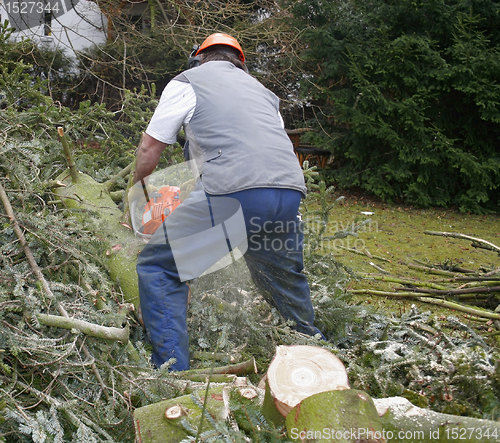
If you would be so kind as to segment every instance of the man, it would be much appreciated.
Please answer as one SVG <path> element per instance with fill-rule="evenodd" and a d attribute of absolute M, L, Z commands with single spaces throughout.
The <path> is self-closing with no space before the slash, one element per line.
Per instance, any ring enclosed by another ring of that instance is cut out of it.
<path fill-rule="evenodd" d="M 183 126 L 189 143 L 190 156 L 198 170 L 196 187 L 189 197 L 166 220 L 140 254 L 137 265 L 141 308 L 144 324 L 153 346 L 152 361 L 158 367 L 172 358 L 176 358 L 170 370 L 189 370 L 189 351 L 186 318 L 189 289 L 185 280 L 197 277 L 217 261 L 219 257 L 215 247 L 215 228 L 224 233 L 224 247 L 232 251 L 244 243 L 246 251 L 244 256 L 254 282 L 269 302 L 288 320 L 293 320 L 296 330 L 311 335 L 322 334 L 313 324 L 314 316 L 307 279 L 303 274 L 302 233 L 298 212 L 300 201 L 306 192 L 303 174 L 283 125 L 278 98 L 248 73 L 243 52 L 238 42 L 229 35 L 217 33 L 209 36 L 196 53 L 202 64 L 177 76 L 167 85 L 138 148 L 134 182 L 139 183 L 153 172 L 165 147 L 175 142 L 177 134 Z M 242 211 L 243 238 L 230 230 L 238 224 L 228 222 L 238 210 Z M 199 249 L 188 243 L 188 239 L 196 238 Z"/>

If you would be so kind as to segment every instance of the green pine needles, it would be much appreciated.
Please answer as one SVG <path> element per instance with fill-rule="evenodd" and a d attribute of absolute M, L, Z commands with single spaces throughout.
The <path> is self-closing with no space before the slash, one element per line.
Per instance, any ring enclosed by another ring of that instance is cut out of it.
<path fill-rule="evenodd" d="M 62 123 L 69 140 L 74 141 L 78 168 L 106 181 L 131 162 L 136 134 L 154 107 L 154 100 L 144 90 L 126 94 L 126 105 L 120 113 L 111 113 L 102 106 L 84 103 L 75 111 L 57 105 L 41 93 L 37 82 L 28 80 L 29 69 L 8 59 L 9 42 L 0 37 L 0 181 L 27 245 L 22 245 L 12 219 L 0 205 L 0 441 L 12 443 L 42 443 L 75 441 L 89 443 L 134 442 L 133 413 L 136 408 L 186 394 L 186 383 L 172 376 L 166 369 L 154 370 L 148 359 L 148 342 L 140 325 L 123 299 L 119 283 L 112 281 L 102 259 L 106 254 L 106 243 L 92 223 L 91 213 L 68 211 L 52 191 L 53 181 L 66 167 L 55 127 Z M 203 355 L 216 349 L 225 364 L 255 357 L 260 373 L 249 377 L 255 385 L 266 370 L 278 345 L 304 344 L 324 346 L 344 360 L 352 386 L 364 390 L 375 397 L 403 395 L 415 403 L 444 412 L 496 419 L 500 417 L 498 351 L 486 345 L 480 335 L 454 317 L 438 320 L 413 308 L 399 318 L 371 311 L 366 305 L 353 305 L 346 289 L 354 274 L 335 259 L 331 246 L 336 239 L 355 238 L 369 221 L 359 220 L 338 230 L 333 215 L 340 200 L 307 164 L 304 171 L 310 192 L 301 210 L 306 232 L 305 261 L 318 323 L 329 341 L 325 342 L 296 332 L 265 301 L 266 296 L 254 287 L 242 259 L 230 267 L 191 282 L 192 296 L 189 312 L 190 346 L 196 368 L 213 366 L 213 360 Z M 266 442 L 287 441 L 282 429 L 274 429 L 262 416 L 258 405 L 230 392 L 229 420 L 217 420 L 205 413 L 204 421 L 212 429 L 185 424 L 189 441 Z M 62 306 L 69 317 L 108 328 L 130 328 L 129 343 L 87 336 L 75 328 L 69 329 L 42 325 L 37 314 L 60 315 Z M 27 261 L 28 249 L 48 285 L 46 289 Z M 484 117 L 489 119 L 494 111 L 486 106 Z"/>
<path fill-rule="evenodd" d="M 294 7 L 294 25 L 301 29 L 306 48 L 301 55 L 305 63 L 302 67 L 310 74 L 303 83 L 304 93 L 315 105 L 315 112 L 308 124 L 323 131 L 317 134 L 307 134 L 317 146 L 330 149 L 335 155 L 335 166 L 329 178 L 342 187 L 359 186 L 389 201 L 401 200 L 421 207 L 454 206 L 465 212 L 480 213 L 499 210 L 500 162 L 498 144 L 500 129 L 499 49 L 500 27 L 498 3 L 487 1 L 429 1 L 416 3 L 410 0 L 396 2 L 376 1 L 343 1 L 322 3 L 312 0 L 297 3 Z"/>

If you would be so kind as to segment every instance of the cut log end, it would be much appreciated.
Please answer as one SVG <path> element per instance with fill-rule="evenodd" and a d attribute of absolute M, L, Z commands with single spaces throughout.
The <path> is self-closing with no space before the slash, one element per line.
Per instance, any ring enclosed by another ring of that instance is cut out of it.
<path fill-rule="evenodd" d="M 249 387 L 245 388 L 240 388 L 240 390 L 239 391 L 241 396 L 248 399 L 252 399 L 257 397 L 258 395 L 258 391 L 257 393 L 256 389 Z"/>
<path fill-rule="evenodd" d="M 187 415 L 187 411 L 186 410 L 182 405 L 178 404 L 177 404 L 167 408 L 165 412 L 165 417 L 170 420 L 179 418 Z"/>
<path fill-rule="evenodd" d="M 328 350 L 320 347 L 296 345 L 298 346 L 279 346 L 267 373 L 267 378 L 271 395 L 278 411 L 284 417 L 299 403 L 305 398 L 318 393 L 329 391 L 350 389 L 346 370 L 342 362 Z"/>

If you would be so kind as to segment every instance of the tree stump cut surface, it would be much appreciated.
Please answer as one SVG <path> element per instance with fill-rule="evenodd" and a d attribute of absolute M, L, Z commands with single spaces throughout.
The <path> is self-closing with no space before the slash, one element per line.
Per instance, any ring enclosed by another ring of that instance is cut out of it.
<path fill-rule="evenodd" d="M 276 353 L 267 372 L 267 382 L 277 410 L 285 417 L 302 400 L 315 394 L 329 391 L 350 389 L 346 370 L 342 362 L 328 350 L 320 347 L 300 345 L 294 346 L 278 346 Z"/>

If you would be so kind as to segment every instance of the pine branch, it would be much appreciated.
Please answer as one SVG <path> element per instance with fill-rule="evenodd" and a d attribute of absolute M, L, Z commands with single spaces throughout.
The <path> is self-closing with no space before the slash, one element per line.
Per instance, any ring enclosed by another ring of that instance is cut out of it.
<path fill-rule="evenodd" d="M 115 441 L 110 435 L 90 420 L 83 416 L 78 417 L 74 412 L 70 411 L 66 404 L 52 397 L 45 392 L 41 392 L 32 386 L 26 384 L 19 380 L 16 380 L 16 385 L 22 390 L 30 392 L 42 402 L 46 403 L 47 405 L 52 406 L 64 413 L 73 425 L 77 428 L 84 426 L 92 427 L 98 433 L 99 433 L 105 437 L 107 441 L 111 443 Z"/>
<path fill-rule="evenodd" d="M 453 272 L 447 271 L 430 266 L 423 266 L 417 265 L 410 263 L 406 264 L 409 268 L 423 271 L 427 273 L 446 276 L 452 276 L 450 277 L 456 276 L 457 273 Z"/>
<path fill-rule="evenodd" d="M 13 229 L 23 249 L 28 261 L 29 265 L 41 284 L 45 294 L 50 300 L 54 302 L 60 314 L 64 317 L 70 317 L 65 309 L 57 300 L 50 288 L 28 245 L 23 233 L 15 216 L 14 212 L 4 188 L 0 182 L 0 199 L 13 226 Z M 95 363 L 92 364 L 93 371 L 103 390 L 108 400 L 109 398 L 106 385 L 104 383 Z M 82 348 L 87 357 L 93 358 L 92 357 L 85 344 L 81 343 Z"/>
<path fill-rule="evenodd" d="M 487 294 L 500 292 L 500 286 L 494 286 L 492 287 L 469 288 L 465 289 L 446 289 L 442 290 L 436 289 L 430 289 L 414 288 L 410 291 L 417 293 L 422 293 L 436 295 L 452 296 L 456 295 L 465 294 L 488 293 Z M 400 290 L 402 288 L 396 288 L 396 290 Z"/>
<path fill-rule="evenodd" d="M 368 257 L 369 258 L 371 258 L 386 262 L 391 263 L 391 260 L 378 256 L 373 256 L 366 248 L 363 250 L 358 250 L 353 248 L 349 248 L 341 245 L 337 245 L 335 246 L 340 248 L 359 255 L 364 255 Z"/>
<path fill-rule="evenodd" d="M 428 231 L 424 231 L 425 234 L 430 235 L 449 237 L 464 239 L 472 241 L 472 246 L 490 250 L 494 251 L 500 254 L 500 247 L 492 243 L 482 239 L 474 237 L 459 233 L 446 232 Z"/>
<path fill-rule="evenodd" d="M 432 282 L 429 282 L 417 280 L 401 278 L 386 275 L 382 275 L 363 273 L 358 273 L 357 275 L 363 278 L 367 278 L 385 282 L 398 283 L 403 285 L 418 286 L 428 287 L 439 290 L 443 290 L 447 289 L 444 286 L 438 285 Z"/>
<path fill-rule="evenodd" d="M 408 291 L 404 292 L 403 291 L 399 292 L 382 291 L 378 290 L 366 289 L 359 289 L 355 290 L 348 291 L 351 293 L 356 294 L 366 294 L 380 296 L 396 298 L 411 298 L 416 297 L 416 293 Z"/>
<path fill-rule="evenodd" d="M 85 321 L 76 319 L 46 314 L 37 314 L 37 318 L 40 323 L 46 326 L 52 326 L 67 329 L 75 329 L 87 335 L 98 338 L 109 340 L 119 341 L 125 344 L 128 343 L 129 335 L 129 329 L 128 324 L 125 328 L 105 327 L 107 326 L 98 325 Z"/>
<path fill-rule="evenodd" d="M 130 164 L 115 175 L 115 176 L 103 183 L 103 186 L 108 192 L 112 190 L 117 183 L 120 178 L 125 178 L 131 172 L 134 167 L 135 159 L 134 161 L 130 163 Z"/>
<path fill-rule="evenodd" d="M 257 369 L 256 365 L 255 358 L 250 359 L 241 363 L 219 367 L 209 368 L 196 369 L 187 371 L 182 371 L 176 374 L 181 378 L 185 376 L 194 375 L 198 375 L 203 374 L 207 375 L 211 373 L 216 374 L 231 374 L 240 376 L 246 374 L 253 373 L 257 373 Z"/>
<path fill-rule="evenodd" d="M 487 318 L 495 320 L 500 320 L 500 314 L 489 311 L 477 309 L 461 305 L 457 303 L 451 302 L 445 300 L 432 298 L 433 297 L 418 297 L 417 300 L 422 302 L 434 304 L 440 306 L 459 311 L 479 317 Z"/>

